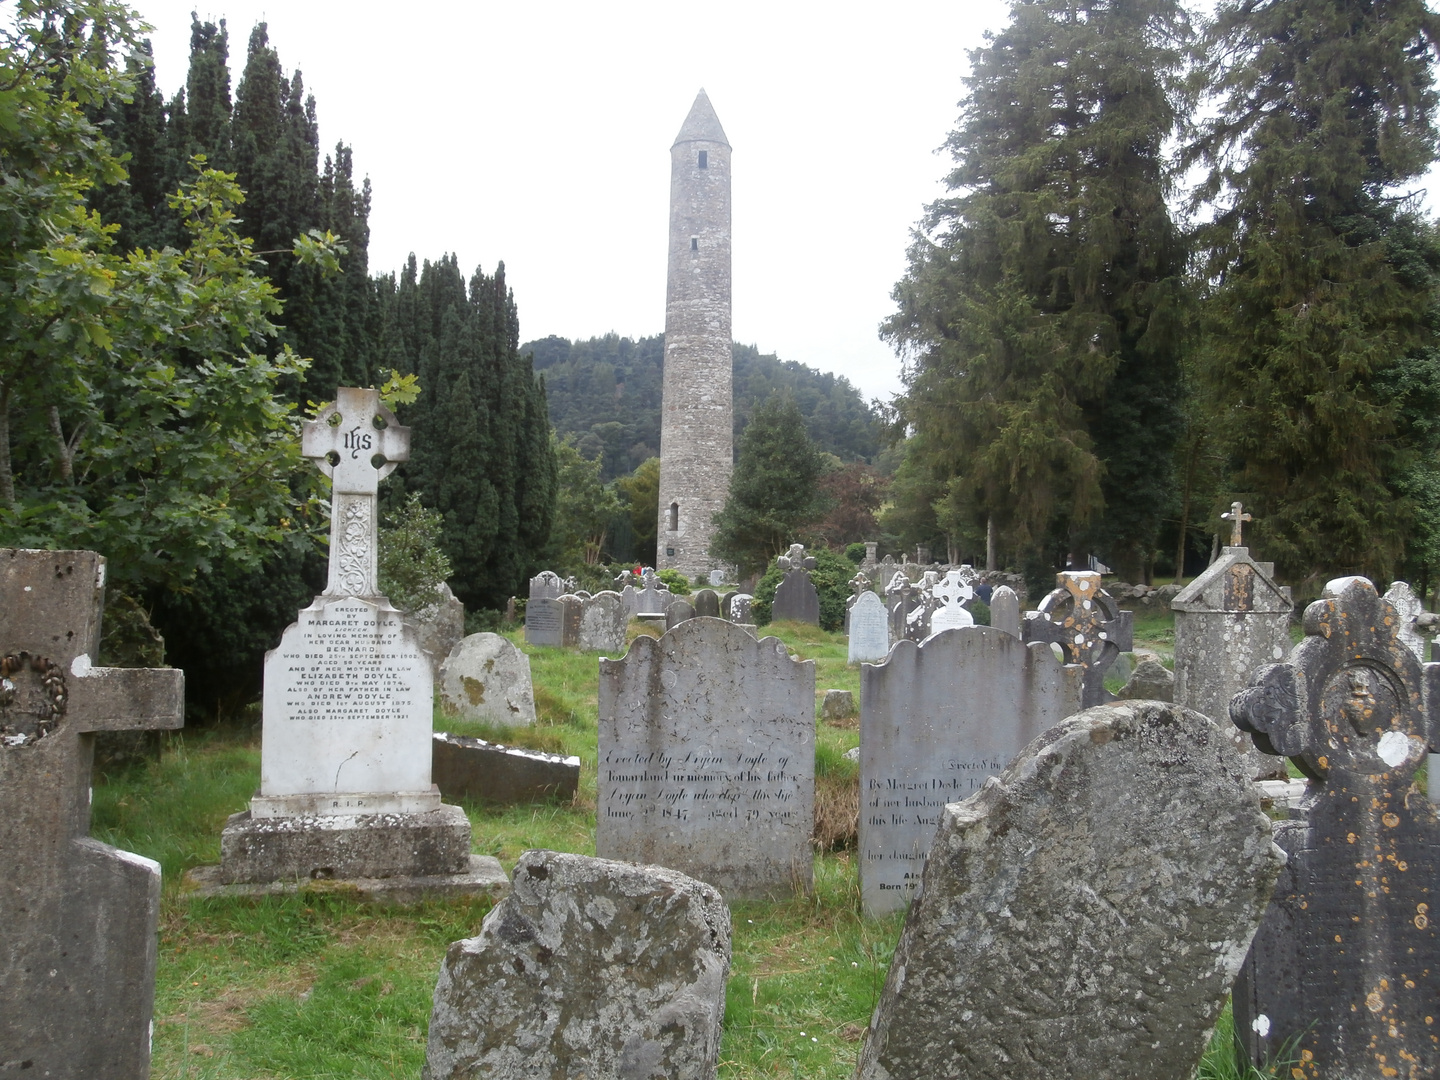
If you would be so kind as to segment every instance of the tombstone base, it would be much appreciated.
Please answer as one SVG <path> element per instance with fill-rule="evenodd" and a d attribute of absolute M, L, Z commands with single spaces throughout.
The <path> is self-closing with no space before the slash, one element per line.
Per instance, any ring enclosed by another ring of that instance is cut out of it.
<path fill-rule="evenodd" d="M 230 816 L 222 833 L 219 880 L 226 885 L 323 880 L 339 880 L 464 874 L 469 866 L 471 827 L 462 808 L 444 805 L 428 813 L 254 818 L 248 810 Z"/>
<path fill-rule="evenodd" d="M 220 866 L 195 867 L 182 878 L 182 896 L 186 899 L 204 899 L 218 897 L 258 897 L 274 895 L 313 895 L 318 893 L 348 895 L 366 902 L 385 904 L 407 904 L 477 895 L 489 895 L 498 900 L 509 893 L 510 882 L 498 860 L 490 856 L 470 855 L 468 870 L 459 874 L 277 881 L 261 883 L 224 883 Z"/>

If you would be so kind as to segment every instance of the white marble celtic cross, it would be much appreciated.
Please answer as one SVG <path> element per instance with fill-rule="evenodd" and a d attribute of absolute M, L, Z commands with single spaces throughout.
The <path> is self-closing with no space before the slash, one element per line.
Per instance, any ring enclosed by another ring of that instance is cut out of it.
<path fill-rule="evenodd" d="M 316 419 L 302 424 L 302 454 L 333 480 L 329 578 L 325 596 L 373 596 L 378 594 L 377 569 L 378 528 L 376 498 L 379 482 L 409 457 L 409 428 L 400 426 L 394 414 L 380 402 L 378 390 L 341 387 L 334 402 L 321 406 Z"/>

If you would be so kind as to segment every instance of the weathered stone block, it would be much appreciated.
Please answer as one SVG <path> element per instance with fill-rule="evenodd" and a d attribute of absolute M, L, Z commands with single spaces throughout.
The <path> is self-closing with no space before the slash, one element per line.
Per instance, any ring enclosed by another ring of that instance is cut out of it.
<path fill-rule="evenodd" d="M 1174 689 L 1174 675 L 1158 661 L 1147 657 L 1138 663 L 1126 683 L 1116 694 L 1118 700 L 1151 700 L 1169 702 L 1173 701 Z"/>
<path fill-rule="evenodd" d="M 828 689 L 822 701 L 821 714 L 822 719 L 829 720 L 842 720 L 856 717 L 858 713 L 853 693 L 848 690 Z"/>
<path fill-rule="evenodd" d="M 1161 703 L 1133 701 L 1089 709 L 1042 734 L 999 776 L 966 801 L 945 807 L 917 899 L 910 910 L 857 1070 L 859 1080 L 923 1077 L 930 1080 L 1052 1080 L 1057 1077 L 1151 1080 L 1192 1076 L 1284 862 L 1249 778 L 1227 736 L 1202 714 Z"/>
<path fill-rule="evenodd" d="M 499 745 L 478 739 L 438 732 L 434 735 L 432 773 L 443 797 L 462 798 L 497 804 L 508 804 L 555 799 L 572 799 L 579 787 L 580 758 Z"/>
<path fill-rule="evenodd" d="M 672 870 L 543 851 L 527 851 L 516 866 L 512 893 L 490 912 L 476 937 L 454 943 L 447 952 L 436 988 L 422 1080 L 465 1080 L 478 1077 L 512 1080 L 712 1080 L 716 1075 L 730 953 L 730 915 L 716 889 Z"/>

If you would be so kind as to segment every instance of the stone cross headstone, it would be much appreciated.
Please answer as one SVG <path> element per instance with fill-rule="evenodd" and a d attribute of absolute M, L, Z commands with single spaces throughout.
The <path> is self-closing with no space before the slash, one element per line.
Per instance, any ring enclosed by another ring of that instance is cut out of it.
<path fill-rule="evenodd" d="M 777 558 L 777 565 L 787 572 L 777 587 L 772 605 L 771 621 L 788 620 L 818 625 L 820 620 L 818 593 L 808 572 L 816 566 L 816 559 L 805 556 L 803 544 L 792 544 L 788 554 Z"/>
<path fill-rule="evenodd" d="M 1039 735 L 1004 771 L 967 800 L 943 807 L 919 895 L 911 907 L 860 1057 L 856 1080 L 923 1077 L 927 1080 L 1052 1080 L 1059 1077 L 1149 1080 L 1190 1078 L 1202 1057 L 1283 861 L 1270 838 L 1270 824 L 1238 755 L 1215 723 L 1194 711 L 1156 702 L 1124 702 L 1084 711 Z"/>
<path fill-rule="evenodd" d="M 1440 745 L 1440 664 L 1422 665 L 1399 636 L 1399 614 L 1364 577 L 1333 580 L 1304 614 L 1305 637 L 1283 663 L 1265 666 L 1231 704 L 1230 716 L 1268 752 L 1287 755 L 1311 780 L 1306 798 L 1273 831 L 1289 859 L 1234 993 L 1235 1030 L 1256 1063 L 1286 1047 L 1301 1062 L 1294 1075 L 1311 1078 L 1390 1076 L 1422 1078 L 1440 1075 L 1440 825 L 1435 806 L 1414 789 L 1415 771 Z"/>
<path fill-rule="evenodd" d="M 231 816 L 222 835 L 221 881 L 226 884 L 292 881 L 316 875 L 350 879 L 468 872 L 470 825 L 459 807 L 443 807 L 431 777 L 432 672 L 414 629 L 377 589 L 375 571 L 377 537 L 375 505 L 378 482 L 409 456 L 409 433 L 371 390 L 340 388 L 335 403 L 322 406 L 316 419 L 303 424 L 302 452 L 333 480 L 329 586 L 285 631 L 279 644 L 265 659 L 260 789 L 247 812 Z"/>
<path fill-rule="evenodd" d="M 890 620 L 890 636 L 892 641 L 899 641 L 907 636 L 907 621 L 911 608 L 914 604 L 916 595 L 910 580 L 903 571 L 897 570 L 889 579 L 885 592 Z"/>
<path fill-rule="evenodd" d="M 861 594 L 871 589 L 871 583 L 864 573 L 857 571 L 856 575 L 848 582 L 852 590 L 852 594 L 847 600 L 844 621 L 844 633 L 849 634 L 849 625 L 850 611 Z"/>
<path fill-rule="evenodd" d="M 790 894 L 797 885 L 808 891 L 812 878 L 815 716 L 815 662 L 793 660 L 782 642 L 770 636 L 758 641 L 736 625 L 719 620 L 691 618 L 658 638 L 638 637 L 624 658 L 600 660 L 596 854 L 602 857 L 671 867 L 717 886 L 727 897 L 748 898 Z"/>
<path fill-rule="evenodd" d="M 873 592 L 866 590 L 857 597 L 850 611 L 850 625 L 848 643 L 848 663 L 855 663 L 884 660 L 890 649 L 889 617 L 883 601 Z"/>
<path fill-rule="evenodd" d="M 692 602 L 696 617 L 720 617 L 720 603 L 719 596 L 711 589 L 701 589 L 695 593 Z"/>
<path fill-rule="evenodd" d="M 1018 596 L 1010 586 L 1002 585 L 993 590 L 990 603 L 991 625 L 1018 638 L 1021 634 L 1020 604 Z"/>
<path fill-rule="evenodd" d="M 558 598 L 538 597 L 527 602 L 525 617 L 525 637 L 527 644 L 541 646 L 561 647 L 563 643 L 563 619 L 565 607 Z"/>
<path fill-rule="evenodd" d="M 1091 571 L 1063 571 L 1057 574 L 1058 587 L 1043 599 L 1037 611 L 1027 613 L 1022 629 L 1025 640 L 1059 644 L 1068 662 L 1086 666 L 1083 705 L 1088 708 L 1114 699 L 1104 688 L 1104 676 L 1120 655 L 1133 647 L 1133 612 L 1120 610 L 1114 600 L 1101 588 L 1101 574 Z"/>
<path fill-rule="evenodd" d="M 973 599 L 975 594 L 973 569 L 967 566 L 947 571 L 942 579 L 935 583 L 931 591 L 935 604 L 930 620 L 930 636 L 945 630 L 974 626 L 974 618 L 963 605 Z"/>
<path fill-rule="evenodd" d="M 141 1080 L 148 1075 L 162 873 L 158 863 L 90 839 L 90 772 L 95 732 L 176 729 L 183 724 L 183 672 L 170 669 L 122 669 L 93 667 L 100 640 L 106 560 L 94 552 L 0 549 L 0 866 L 4 866 L 0 904 L 0 1073 L 18 1076 Z"/>
<path fill-rule="evenodd" d="M 1284 659 L 1290 648 L 1290 622 L 1293 606 L 1289 590 L 1275 583 L 1272 565 L 1254 561 L 1245 547 L 1224 547 L 1221 556 L 1170 601 L 1175 621 L 1175 660 L 1174 701 L 1223 722 L 1228 715 L 1229 703 L 1262 666 Z M 1255 779 L 1286 778 L 1284 759 L 1261 753 L 1244 733 L 1233 728 L 1230 735 L 1249 762 Z"/>
<path fill-rule="evenodd" d="M 936 634 L 920 645 L 899 641 L 884 662 L 861 667 L 861 798 L 859 836 L 862 900 L 867 912 L 877 915 L 903 909 L 918 889 L 922 867 L 945 804 L 966 799 L 1006 766 L 1032 738 L 1080 710 L 1083 667 L 1059 664 L 1046 643 L 1024 643 L 996 628 L 974 626 Z"/>
<path fill-rule="evenodd" d="M 476 937 L 453 943 L 444 958 L 434 996 L 423 1080 L 527 1080 L 568 1078 L 598 1080 L 715 1080 L 730 959 L 730 912 L 712 886 L 661 866 L 641 866 L 535 849 L 523 853 L 516 867 L 513 891 L 487 915 Z"/>
<path fill-rule="evenodd" d="M 635 615 L 664 615 L 669 604 L 675 598 L 667 587 L 653 572 L 645 577 L 643 587 L 637 591 L 637 607 Z"/>
<path fill-rule="evenodd" d="M 626 634 L 629 618 L 629 613 L 621 596 L 615 592 L 601 591 L 585 602 L 581 613 L 577 647 L 583 651 L 623 653 L 626 647 Z"/>

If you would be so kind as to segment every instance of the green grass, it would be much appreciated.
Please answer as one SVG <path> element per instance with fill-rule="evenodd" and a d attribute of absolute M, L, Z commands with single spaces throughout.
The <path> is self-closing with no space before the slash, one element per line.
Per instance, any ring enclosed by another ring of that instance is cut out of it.
<path fill-rule="evenodd" d="M 156 1080 L 315 1080 L 418 1077 L 435 979 L 448 943 L 477 933 L 490 902 L 467 900 L 394 908 L 371 906 L 322 887 L 293 898 L 185 901 L 177 888 L 185 868 L 219 861 L 219 834 L 227 814 L 243 809 L 259 783 L 259 740 L 252 726 L 173 734 L 160 762 L 96 781 L 93 833 L 108 842 L 159 860 L 165 873 L 157 984 L 153 1071 Z M 903 920 L 862 918 L 853 848 L 816 855 L 814 893 L 775 903 L 744 903 L 733 906 L 733 965 L 728 987 L 720 1075 L 730 1080 L 770 1077 L 849 1078 Z M 598 667 L 597 655 L 525 648 L 531 657 L 539 721 L 532 729 L 463 725 L 437 714 L 437 728 L 581 756 L 583 781 L 576 801 L 503 808 L 464 805 L 474 827 L 474 851 L 495 856 L 510 870 L 522 851 L 535 846 L 593 855 Z M 763 629 L 816 665 L 817 704 L 828 687 L 859 692 L 859 671 L 847 666 L 844 637 L 783 623 Z M 858 724 L 817 724 L 817 798 L 841 816 L 843 793 L 858 786 L 858 766 L 842 755 L 858 743 Z M 1221 1025 L 1202 1069 L 1200 1080 L 1258 1080 L 1235 1070 L 1228 1029 Z"/>

